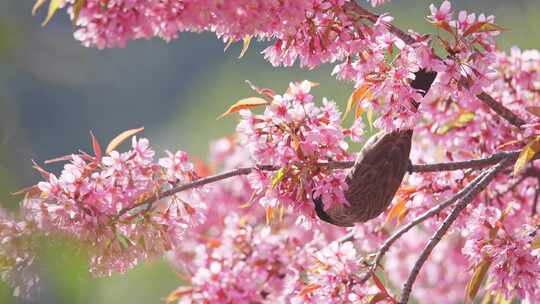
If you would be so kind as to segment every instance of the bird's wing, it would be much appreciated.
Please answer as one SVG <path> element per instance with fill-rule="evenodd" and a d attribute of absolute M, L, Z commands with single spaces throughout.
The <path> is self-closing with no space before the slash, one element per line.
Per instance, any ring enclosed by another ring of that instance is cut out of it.
<path fill-rule="evenodd" d="M 409 165 L 409 157 L 411 145 L 412 130 L 400 130 L 387 133 L 380 133 L 372 140 L 367 142 L 359 154 L 354 166 L 349 173 L 347 181 L 349 187 L 346 193 L 346 197 L 349 205 L 336 206 L 324 211 L 330 223 L 341 226 L 352 226 L 357 222 L 364 222 L 373 218 L 385 211 L 399 187 Z"/>

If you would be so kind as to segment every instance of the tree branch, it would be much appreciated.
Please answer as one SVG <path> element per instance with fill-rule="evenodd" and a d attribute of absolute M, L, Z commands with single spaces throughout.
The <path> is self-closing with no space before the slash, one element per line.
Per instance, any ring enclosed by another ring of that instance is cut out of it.
<path fill-rule="evenodd" d="M 375 271 L 384 256 L 388 251 L 392 245 L 406 233 L 414 227 L 428 219 L 440 213 L 444 209 L 451 205 L 466 194 L 478 184 L 481 179 L 488 173 L 485 171 L 481 173 L 465 187 L 449 198 L 445 200 L 418 216 L 408 223 L 401 227 L 390 236 L 385 241 L 377 251 L 372 267 L 372 271 Z M 370 276 L 369 273 L 362 277 L 360 281 L 362 283 L 368 280 Z M 354 239 L 354 235 L 346 239 L 349 240 Z"/>
<path fill-rule="evenodd" d="M 451 171 L 467 169 L 478 169 L 487 167 L 498 163 L 504 159 L 510 159 L 515 161 L 519 155 L 521 151 L 517 150 L 516 151 L 500 152 L 494 154 L 488 157 L 484 158 L 463 161 L 449 162 L 443 163 L 427 164 L 413 165 L 411 171 L 420 173 L 423 172 L 446 171 Z"/>
<path fill-rule="evenodd" d="M 159 193 L 149 198 L 131 206 L 124 208 L 118 213 L 117 218 L 121 217 L 128 212 L 139 207 L 152 204 L 159 200 L 173 195 L 177 193 L 199 187 L 236 176 L 247 175 L 255 170 L 270 171 L 274 171 L 279 170 L 279 167 L 268 165 L 259 165 L 261 166 L 245 167 L 235 169 L 211 176 L 201 178 L 186 184 L 180 185 L 165 191 Z M 411 172 L 432 172 L 449 171 L 467 169 L 477 169 L 486 167 L 495 164 L 503 159 L 515 160 L 521 151 L 511 151 L 509 152 L 500 152 L 486 158 L 476 159 L 464 161 L 429 164 L 422 164 L 412 165 Z M 332 161 L 317 164 L 322 167 L 328 167 L 332 169 L 346 169 L 354 166 L 354 161 Z"/>
<path fill-rule="evenodd" d="M 389 237 L 383 244 L 378 251 L 377 255 L 374 262 L 375 267 L 379 264 L 381 260 L 394 242 L 411 229 L 429 218 L 438 214 L 444 209 L 451 205 L 466 194 L 477 186 L 480 181 L 484 178 L 488 171 L 485 171 L 480 174 L 472 181 L 465 187 L 451 197 L 443 201 L 427 211 L 413 219 L 412 221 L 405 225 L 400 228 Z"/>
<path fill-rule="evenodd" d="M 483 92 L 475 96 L 479 99 L 487 106 L 510 123 L 511 124 L 519 128 L 526 123 L 526 122 L 502 104 L 495 100 L 495 99 L 485 92 Z"/>
<path fill-rule="evenodd" d="M 415 43 L 416 39 L 409 34 L 397 27 L 390 23 L 385 23 L 385 24 L 389 31 L 395 35 L 407 44 L 410 45 Z M 379 15 L 375 14 L 361 6 L 355 1 L 351 1 L 351 9 L 360 15 L 364 17 L 373 23 L 377 22 L 379 18 Z"/>
<path fill-rule="evenodd" d="M 489 169 L 485 175 L 481 179 L 476 186 L 467 193 L 457 204 L 452 211 L 446 218 L 442 224 L 428 242 L 420 255 L 416 261 L 411 272 L 408 277 L 401 292 L 399 303 L 404 304 L 408 302 L 412 287 L 423 265 L 436 245 L 437 245 L 461 212 L 474 198 L 479 193 L 493 180 L 497 173 L 506 167 L 510 163 L 510 159 L 504 159 L 495 166 Z"/>

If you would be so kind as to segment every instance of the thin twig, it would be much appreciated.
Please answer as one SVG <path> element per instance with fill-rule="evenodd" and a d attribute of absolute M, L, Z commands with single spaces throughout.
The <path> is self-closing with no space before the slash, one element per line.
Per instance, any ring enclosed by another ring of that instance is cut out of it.
<path fill-rule="evenodd" d="M 354 240 L 355 231 L 354 230 L 350 231 L 350 232 L 335 240 L 335 242 L 338 242 L 339 244 Z"/>
<path fill-rule="evenodd" d="M 445 219 L 443 223 L 429 240 L 422 252 L 416 261 L 403 287 L 400 297 L 399 304 L 407 304 L 414 283 L 423 265 L 436 245 L 437 245 L 464 208 L 473 200 L 475 196 L 483 190 L 493 180 L 497 173 L 506 167 L 510 163 L 509 159 L 504 159 L 495 166 L 488 170 L 488 173 L 484 175 L 477 185 L 466 194 L 456 205 L 450 214 Z"/>
<path fill-rule="evenodd" d="M 122 209 L 116 217 L 120 217 L 129 211 L 148 204 L 150 205 L 159 200 L 166 197 L 171 196 L 177 193 L 191 189 L 199 187 L 222 180 L 235 176 L 243 175 L 247 175 L 258 167 L 246 167 L 244 168 L 239 168 L 214 175 L 198 179 L 192 182 L 182 185 L 173 188 L 162 192 L 132 206 Z M 270 167 L 265 169 L 271 169 Z"/>

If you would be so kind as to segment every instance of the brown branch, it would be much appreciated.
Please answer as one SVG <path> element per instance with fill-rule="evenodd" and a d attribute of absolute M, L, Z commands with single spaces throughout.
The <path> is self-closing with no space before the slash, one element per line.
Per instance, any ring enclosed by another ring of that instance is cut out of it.
<path fill-rule="evenodd" d="M 411 171 L 420 173 L 423 172 L 446 171 L 451 171 L 467 169 L 478 169 L 488 167 L 497 163 L 504 159 L 510 159 L 515 161 L 519 155 L 521 151 L 517 150 L 518 151 L 499 152 L 488 157 L 484 158 L 463 161 L 429 164 L 413 165 Z"/>
<path fill-rule="evenodd" d="M 214 175 L 198 179 L 190 183 L 184 184 L 162 192 L 132 206 L 124 208 L 118 213 L 117 218 L 132 210 L 145 205 L 150 205 L 163 198 L 174 195 L 174 194 L 191 189 L 199 187 L 222 180 L 235 176 L 243 175 L 247 175 L 258 167 L 247 167 L 245 168 L 239 168 Z M 269 170 L 274 168 L 267 168 L 261 167 L 261 169 Z"/>
<path fill-rule="evenodd" d="M 535 216 L 537 212 L 538 198 L 539 200 L 540 190 L 540 177 L 537 177 L 537 186 L 535 190 L 535 194 L 533 203 L 531 212 L 531 216 Z"/>
<path fill-rule="evenodd" d="M 400 296 L 399 304 L 407 304 L 414 283 L 423 265 L 436 245 L 438 244 L 462 211 L 475 197 L 479 193 L 485 188 L 486 188 L 496 175 L 499 172 L 503 169 L 510 163 L 510 159 L 504 159 L 495 166 L 489 169 L 476 186 L 467 193 L 456 205 L 450 214 L 446 218 L 443 223 L 429 240 L 422 252 L 416 261 L 411 272 L 408 277 L 405 283 Z"/>
<path fill-rule="evenodd" d="M 263 165 L 259 166 L 238 168 L 218 174 L 198 179 L 189 183 L 177 186 L 168 190 L 159 193 L 147 199 L 128 207 L 124 208 L 118 213 L 117 218 L 136 208 L 147 205 L 151 205 L 159 200 L 173 195 L 180 192 L 199 187 L 236 176 L 247 175 L 255 170 L 272 171 L 277 171 L 279 167 L 268 165 Z M 411 172 L 430 172 L 449 171 L 467 169 L 477 169 L 486 167 L 495 164 L 503 159 L 508 159 L 515 160 L 519 154 L 519 151 L 513 151 L 509 152 L 500 152 L 486 158 L 476 159 L 464 161 L 429 164 L 422 164 L 412 165 Z M 354 166 L 354 161 L 333 161 L 329 162 L 319 163 L 319 166 L 326 167 L 333 169 L 346 169 Z"/>
<path fill-rule="evenodd" d="M 526 122 L 501 103 L 496 100 L 486 92 L 482 92 L 476 95 L 476 97 L 481 100 L 484 104 L 511 124 L 516 127 L 520 127 Z M 386 23 L 388 30 L 399 38 L 403 41 L 408 45 L 412 45 L 418 41 L 414 37 L 397 27 L 390 23 Z M 374 23 L 378 20 L 379 16 L 371 12 L 364 8 L 354 1 L 351 1 L 352 10 L 365 17 L 370 21 Z M 468 84 L 465 85 L 468 87 Z"/>
<path fill-rule="evenodd" d="M 418 216 L 408 223 L 401 227 L 390 236 L 385 241 L 375 253 L 376 254 L 374 262 L 372 264 L 372 270 L 375 272 L 381 261 L 392 245 L 406 233 L 414 227 L 420 224 L 429 218 L 436 215 L 462 197 L 474 188 L 482 178 L 487 174 L 485 170 L 466 186 L 451 197 L 445 200 Z M 361 278 L 360 282 L 363 283 L 369 279 L 369 274 L 368 274 Z"/>
<path fill-rule="evenodd" d="M 382 259 L 393 243 L 399 239 L 403 235 L 411 229 L 429 218 L 438 214 L 444 209 L 451 205 L 466 194 L 477 186 L 480 181 L 484 178 L 488 171 L 485 171 L 480 174 L 472 181 L 465 187 L 451 197 L 443 201 L 427 211 L 413 219 L 412 221 L 402 227 L 391 235 L 383 244 L 378 251 L 377 255 L 374 262 L 374 266 L 377 267 Z"/>
<path fill-rule="evenodd" d="M 495 100 L 495 99 L 485 92 L 483 92 L 475 96 L 479 99 L 487 106 L 510 123 L 511 124 L 519 128 L 526 123 L 526 122 L 502 104 Z"/>
<path fill-rule="evenodd" d="M 389 30 L 389 31 L 395 35 L 407 44 L 410 45 L 414 44 L 417 41 L 412 36 L 399 28 L 390 23 L 385 23 L 385 25 Z M 379 15 L 375 14 L 368 10 L 363 7 L 354 1 L 351 1 L 350 8 L 355 12 L 364 17 L 373 23 L 377 22 L 379 18 Z"/>

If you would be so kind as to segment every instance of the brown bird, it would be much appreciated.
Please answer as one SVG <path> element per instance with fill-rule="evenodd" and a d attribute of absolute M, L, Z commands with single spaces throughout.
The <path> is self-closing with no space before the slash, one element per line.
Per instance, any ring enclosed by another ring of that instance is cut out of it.
<path fill-rule="evenodd" d="M 321 220 L 338 226 L 349 227 L 359 222 L 365 222 L 376 217 L 386 210 L 398 189 L 406 172 L 411 168 L 411 163 L 409 158 L 413 129 L 393 131 L 389 133 L 382 131 L 369 139 L 359 153 L 356 160 L 347 177 L 348 190 L 346 191 L 345 196 L 349 204 L 337 206 L 324 210 L 321 197 L 314 199 L 316 213 Z M 410 84 L 414 88 L 420 90 L 423 95 L 427 93 L 436 76 L 436 72 L 429 72 L 423 69 L 415 73 L 417 78 Z"/>

